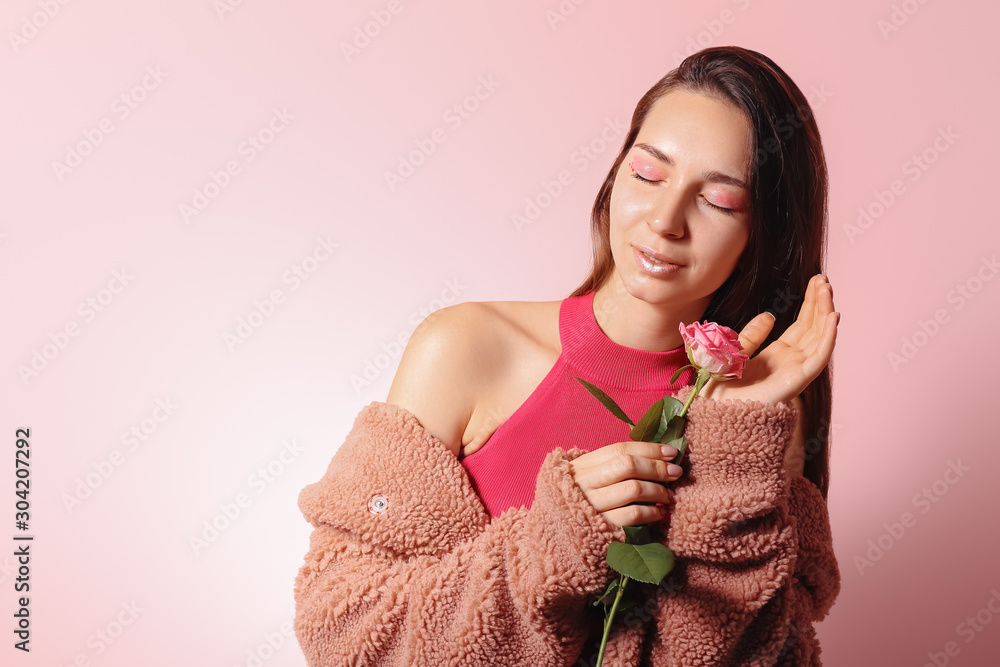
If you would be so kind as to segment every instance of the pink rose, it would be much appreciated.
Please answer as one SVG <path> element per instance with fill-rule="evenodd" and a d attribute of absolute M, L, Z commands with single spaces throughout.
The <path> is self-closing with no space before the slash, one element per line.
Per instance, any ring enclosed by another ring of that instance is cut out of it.
<path fill-rule="evenodd" d="M 700 323 L 695 322 L 687 326 L 680 322 L 679 328 L 689 360 L 696 368 L 703 369 L 718 380 L 739 379 L 749 358 L 744 352 L 737 333 L 731 329 L 713 322 Z"/>

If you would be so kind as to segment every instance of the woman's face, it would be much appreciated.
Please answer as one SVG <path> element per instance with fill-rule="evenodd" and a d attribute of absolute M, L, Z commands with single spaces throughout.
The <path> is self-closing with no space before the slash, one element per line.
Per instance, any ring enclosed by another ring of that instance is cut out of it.
<path fill-rule="evenodd" d="M 713 294 L 732 273 L 747 243 L 749 232 L 749 193 L 743 185 L 747 182 L 749 125 L 741 110 L 714 98 L 678 87 L 660 98 L 651 109 L 615 178 L 610 204 L 610 242 L 618 276 L 631 295 L 651 303 L 678 306 L 687 315 L 705 312 Z M 642 248 L 666 256 L 673 264 L 657 264 L 640 254 Z"/>

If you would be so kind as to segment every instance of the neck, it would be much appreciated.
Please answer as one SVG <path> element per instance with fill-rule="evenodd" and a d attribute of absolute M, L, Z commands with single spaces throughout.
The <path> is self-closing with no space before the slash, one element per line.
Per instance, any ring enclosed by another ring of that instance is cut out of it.
<path fill-rule="evenodd" d="M 644 351 L 668 351 L 684 345 L 679 330 L 679 323 L 689 324 L 699 320 L 707 308 L 711 296 L 698 301 L 664 305 L 648 302 L 630 295 L 616 272 L 594 294 L 594 312 L 598 325 L 608 338 L 620 345 Z"/>

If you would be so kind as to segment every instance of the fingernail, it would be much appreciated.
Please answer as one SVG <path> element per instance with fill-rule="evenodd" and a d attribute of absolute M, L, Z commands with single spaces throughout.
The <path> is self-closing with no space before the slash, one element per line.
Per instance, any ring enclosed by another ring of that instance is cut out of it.
<path fill-rule="evenodd" d="M 668 474 L 672 476 L 678 476 L 683 473 L 683 469 L 679 466 L 671 463 L 668 467 Z"/>
<path fill-rule="evenodd" d="M 666 445 L 661 445 L 661 451 L 663 458 L 672 458 L 678 454 L 678 450 L 672 446 Z"/>

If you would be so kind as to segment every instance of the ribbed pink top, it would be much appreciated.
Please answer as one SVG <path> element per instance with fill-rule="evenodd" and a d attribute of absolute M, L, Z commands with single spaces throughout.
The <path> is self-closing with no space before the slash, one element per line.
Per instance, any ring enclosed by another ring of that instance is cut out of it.
<path fill-rule="evenodd" d="M 480 449 L 461 460 L 488 512 L 494 518 L 513 507 L 530 507 L 533 501 L 537 475 L 547 453 L 559 447 L 567 451 L 575 447 L 589 451 L 614 443 L 628 440 L 629 426 L 614 416 L 572 376 L 578 376 L 598 386 L 618 404 L 634 422 L 658 399 L 694 382 L 695 372 L 690 368 L 684 370 L 672 386 L 669 377 L 688 362 L 684 346 L 661 352 L 640 350 L 620 345 L 606 336 L 597 323 L 593 308 L 594 292 L 585 295 L 565 298 L 560 305 L 559 318 L 561 353 L 553 367 L 527 400 L 498 428 Z"/>

